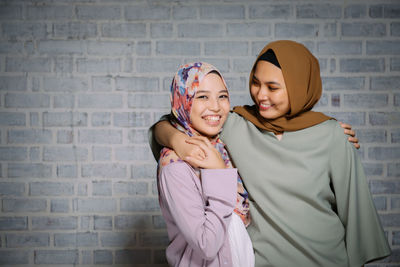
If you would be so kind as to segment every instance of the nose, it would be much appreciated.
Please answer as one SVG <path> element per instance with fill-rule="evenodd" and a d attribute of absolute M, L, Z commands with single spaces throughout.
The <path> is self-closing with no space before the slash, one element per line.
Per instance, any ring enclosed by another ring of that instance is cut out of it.
<path fill-rule="evenodd" d="M 220 107 L 219 99 L 216 99 L 212 98 L 211 100 L 210 98 L 209 104 L 208 106 L 209 110 L 215 111 L 219 111 Z"/>
<path fill-rule="evenodd" d="M 267 100 L 269 97 L 269 92 L 266 87 L 262 86 L 261 86 L 257 94 L 258 99 L 261 100 Z"/>

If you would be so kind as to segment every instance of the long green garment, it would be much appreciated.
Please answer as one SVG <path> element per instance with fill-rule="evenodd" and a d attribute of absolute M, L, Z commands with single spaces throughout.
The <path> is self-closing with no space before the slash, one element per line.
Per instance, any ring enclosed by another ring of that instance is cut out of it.
<path fill-rule="evenodd" d="M 272 133 L 258 130 L 252 123 L 231 112 L 221 135 L 250 195 L 250 209 L 252 221 L 248 229 L 255 251 L 257 267 L 273 266 L 277 267 L 302 266 L 300 267 L 360 266 L 369 261 L 389 255 L 390 251 L 371 197 L 362 165 L 352 144 L 348 142 L 343 130 L 336 121 L 330 120 L 309 128 L 293 132 L 285 132 L 280 142 Z"/>

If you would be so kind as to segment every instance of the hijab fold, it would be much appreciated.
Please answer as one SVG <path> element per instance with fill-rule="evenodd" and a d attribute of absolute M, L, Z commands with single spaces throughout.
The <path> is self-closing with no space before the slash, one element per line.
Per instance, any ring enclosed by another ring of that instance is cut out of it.
<path fill-rule="evenodd" d="M 285 116 L 274 119 L 265 119 L 259 113 L 256 105 L 235 107 L 233 111 L 250 121 L 258 128 L 279 134 L 288 131 L 295 131 L 307 128 L 318 124 L 331 118 L 319 112 L 310 111 L 321 97 L 322 91 L 322 85 L 318 61 L 304 45 L 293 41 L 285 40 L 270 43 L 262 49 L 254 64 L 250 74 L 249 83 L 250 88 L 251 83 L 258 61 L 263 60 L 262 56 L 270 49 L 274 52 L 281 68 L 288 93 L 290 109 L 289 113 Z"/>

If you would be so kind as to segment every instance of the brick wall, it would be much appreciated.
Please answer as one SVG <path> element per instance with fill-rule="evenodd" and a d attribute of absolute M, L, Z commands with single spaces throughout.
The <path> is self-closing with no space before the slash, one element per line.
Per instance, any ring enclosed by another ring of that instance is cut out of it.
<path fill-rule="evenodd" d="M 213 1 L 169 0 L 108 1 L 104 0 L 13 1 L 1 0 L 0 5 L 0 265 L 38 266 L 43 265 L 98 265 L 165 266 L 164 249 L 168 242 L 164 224 L 159 212 L 155 182 L 155 164 L 146 141 L 147 128 L 169 109 L 168 89 L 172 76 L 181 63 L 196 60 L 204 60 L 217 66 L 226 77 L 232 97 L 232 105 L 250 103 L 247 86 L 248 73 L 258 51 L 270 40 L 291 39 L 304 43 L 320 60 L 325 91 L 317 108 L 353 125 L 363 146 L 360 152 L 379 213 L 394 254 L 382 263 L 372 266 L 399 266 L 400 260 L 400 80 L 400 1 L 345 0 L 323 1 L 300 0 L 274 1 L 217 0 Z"/>

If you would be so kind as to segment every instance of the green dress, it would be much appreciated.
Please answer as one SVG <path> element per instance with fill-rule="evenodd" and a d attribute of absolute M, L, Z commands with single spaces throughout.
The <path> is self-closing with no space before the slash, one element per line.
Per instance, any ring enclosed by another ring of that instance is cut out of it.
<path fill-rule="evenodd" d="M 353 145 L 348 142 L 343 130 L 336 121 L 330 120 L 309 128 L 293 132 L 285 132 L 280 141 L 270 132 L 260 130 L 251 123 L 235 113 L 231 113 L 224 127 L 221 138 L 225 143 L 233 161 L 240 173 L 250 196 L 250 210 L 252 221 L 248 229 L 255 250 L 256 266 L 260 267 L 271 266 L 278 267 L 300 266 L 304 267 L 353 266 L 361 266 L 365 263 L 389 255 L 390 251 L 371 197 L 361 162 Z"/>
<path fill-rule="evenodd" d="M 309 128 L 293 132 L 285 132 L 280 141 L 270 132 L 260 130 L 251 123 L 235 113 L 231 112 L 220 136 L 226 145 L 232 160 L 238 169 L 250 196 L 250 210 L 252 221 L 248 229 L 255 251 L 256 267 L 290 267 L 294 266 L 307 267 L 351 266 L 358 267 L 369 261 L 390 255 L 390 249 L 384 234 L 369 191 L 361 162 L 353 145 L 348 142 L 343 130 L 336 121 L 330 120 Z M 156 159 L 161 147 L 154 141 L 151 129 L 149 139 Z"/>

